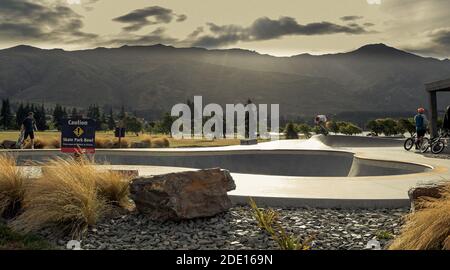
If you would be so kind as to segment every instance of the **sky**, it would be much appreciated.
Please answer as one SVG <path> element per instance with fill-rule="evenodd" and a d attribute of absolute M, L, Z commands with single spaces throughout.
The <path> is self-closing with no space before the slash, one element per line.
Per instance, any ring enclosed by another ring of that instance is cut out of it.
<path fill-rule="evenodd" d="M 163 44 L 178 47 L 198 47 L 219 49 L 240 48 L 278 56 L 287 56 L 305 53 L 320 54 L 351 51 L 367 44 L 382 43 L 425 56 L 444 58 L 450 58 L 450 0 L 232 0 L 0 0 L 0 49 L 24 44 L 44 48 L 61 48 L 67 50 L 85 49 L 99 47 L 119 47 L 125 45 L 142 45 Z"/>

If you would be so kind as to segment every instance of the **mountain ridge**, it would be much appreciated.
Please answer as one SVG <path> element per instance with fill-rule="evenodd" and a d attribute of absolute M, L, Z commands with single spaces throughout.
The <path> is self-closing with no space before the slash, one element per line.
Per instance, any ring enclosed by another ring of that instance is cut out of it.
<path fill-rule="evenodd" d="M 87 107 L 93 103 L 118 108 L 124 105 L 150 119 L 159 118 L 162 113 L 169 111 L 174 104 L 192 99 L 194 95 L 202 95 L 206 103 L 239 103 L 251 98 L 255 103 L 280 104 L 281 114 L 286 117 L 308 117 L 317 113 L 336 114 L 347 111 L 413 111 L 419 106 L 427 106 L 427 99 L 423 83 L 450 77 L 450 61 L 423 57 L 381 44 L 369 44 L 347 53 L 316 55 L 303 54 L 291 57 L 277 57 L 240 49 L 212 50 L 200 48 L 177 48 L 160 44 L 148 46 L 124 46 L 117 48 L 104 48 L 70 51 L 58 49 L 44 49 L 23 45 L 0 50 L 0 97 L 19 101 L 52 104 L 59 103 L 68 106 Z M 440 102 L 450 102 L 445 96 Z"/>

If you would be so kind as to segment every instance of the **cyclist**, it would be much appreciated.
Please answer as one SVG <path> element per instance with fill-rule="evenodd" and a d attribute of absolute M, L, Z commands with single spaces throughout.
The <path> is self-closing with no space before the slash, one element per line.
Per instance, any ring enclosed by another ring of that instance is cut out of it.
<path fill-rule="evenodd" d="M 328 131 L 325 125 L 327 122 L 328 121 L 326 116 L 324 115 L 317 115 L 315 118 L 315 125 L 318 127 L 320 134 L 327 135 L 328 135 Z"/>
<path fill-rule="evenodd" d="M 428 121 L 425 114 L 425 109 L 423 108 L 418 108 L 417 112 L 419 113 L 414 117 L 414 118 L 416 129 L 417 137 L 415 145 L 415 150 L 419 149 L 419 145 L 421 145 L 424 137 L 426 133 L 428 124 Z"/>

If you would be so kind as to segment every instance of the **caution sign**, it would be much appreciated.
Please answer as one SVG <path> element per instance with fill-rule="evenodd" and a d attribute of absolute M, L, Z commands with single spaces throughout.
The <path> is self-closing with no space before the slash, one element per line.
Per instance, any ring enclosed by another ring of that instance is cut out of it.
<path fill-rule="evenodd" d="M 61 128 L 61 151 L 64 153 L 74 153 L 80 151 L 80 149 L 86 153 L 95 153 L 95 132 L 96 124 L 94 120 L 90 119 L 64 119 Z"/>

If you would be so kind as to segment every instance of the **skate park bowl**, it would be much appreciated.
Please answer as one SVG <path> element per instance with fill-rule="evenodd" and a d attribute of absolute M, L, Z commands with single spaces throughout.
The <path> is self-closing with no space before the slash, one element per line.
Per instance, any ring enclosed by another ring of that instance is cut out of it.
<path fill-rule="evenodd" d="M 137 170 L 140 176 L 218 167 L 230 171 L 236 183 L 237 189 L 229 193 L 232 202 L 238 205 L 247 205 L 249 196 L 254 198 L 260 206 L 281 207 L 359 208 L 393 208 L 409 206 L 408 190 L 418 184 L 436 182 L 450 178 L 450 161 L 430 158 L 403 150 L 403 140 L 394 138 L 382 138 L 339 136 L 315 136 L 308 140 L 284 140 L 261 143 L 257 145 L 174 149 L 98 149 L 93 157 L 98 164 L 107 164 L 115 169 Z M 9 152 L 16 156 L 20 164 L 30 161 L 44 161 L 49 158 L 66 155 L 56 150 L 18 150 Z"/>
<path fill-rule="evenodd" d="M 105 151 L 99 150 L 95 155 L 95 161 L 99 164 L 176 167 L 200 169 L 215 168 L 226 169 L 233 173 L 263 175 L 319 177 L 348 177 L 395 175 L 413 174 L 432 170 L 428 166 L 403 162 L 363 159 L 356 156 L 352 152 L 317 150 L 245 150 L 223 151 L 141 151 L 117 150 Z M 37 161 L 44 161 L 49 158 L 49 153 L 39 155 L 32 153 L 34 155 L 20 154 L 18 160 L 20 164 L 30 160 Z M 61 155 L 55 152 L 51 156 Z"/>

